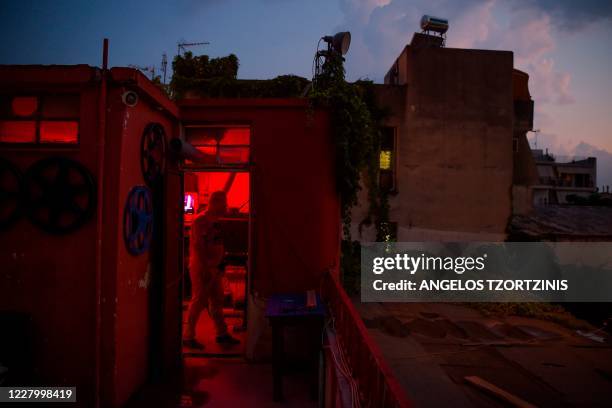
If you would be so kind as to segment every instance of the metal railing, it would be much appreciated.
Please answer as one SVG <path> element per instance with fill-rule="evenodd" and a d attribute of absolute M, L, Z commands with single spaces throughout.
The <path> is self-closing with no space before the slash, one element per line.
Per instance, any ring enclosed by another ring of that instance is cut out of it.
<path fill-rule="evenodd" d="M 353 379 L 356 381 L 362 406 L 373 407 L 393 407 L 402 408 L 411 406 L 407 396 L 385 360 L 378 346 L 371 338 L 362 320 L 338 279 L 331 272 L 324 277 L 321 289 L 321 294 L 328 307 L 328 311 L 332 320 L 338 341 L 350 368 Z"/>

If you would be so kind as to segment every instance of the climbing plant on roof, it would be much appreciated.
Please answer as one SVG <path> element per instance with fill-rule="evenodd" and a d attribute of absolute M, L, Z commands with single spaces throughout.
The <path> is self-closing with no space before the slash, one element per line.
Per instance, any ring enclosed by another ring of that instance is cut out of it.
<path fill-rule="evenodd" d="M 374 223 L 377 228 L 377 240 L 381 240 L 385 232 L 380 229 L 388 222 L 388 213 L 387 194 L 379 189 L 378 176 L 378 163 L 381 141 L 381 127 L 387 112 L 376 104 L 372 81 L 359 81 L 352 83 L 345 81 L 344 58 L 338 53 L 332 52 L 328 54 L 322 68 L 322 73 L 315 80 L 309 96 L 314 104 L 327 107 L 331 111 L 332 131 L 336 152 L 336 184 L 340 195 L 344 237 L 347 241 L 351 239 L 350 227 L 352 222 L 351 210 L 358 202 L 358 194 L 364 184 L 368 189 L 368 215 L 361 223 L 370 224 Z M 367 176 L 362 181 L 362 175 Z"/>
<path fill-rule="evenodd" d="M 360 244 L 351 239 L 352 209 L 358 202 L 358 194 L 364 184 L 367 188 L 368 196 L 368 210 L 365 219 L 360 220 L 359 226 L 375 224 L 376 228 L 376 241 L 385 241 L 389 235 L 388 226 L 388 193 L 379 187 L 379 159 L 381 143 L 381 130 L 383 121 L 387 114 L 386 110 L 379 107 L 376 101 L 372 81 L 358 81 L 350 84 L 345 80 L 344 59 L 339 53 L 329 53 L 323 65 L 321 74 L 315 78 L 310 96 L 313 105 L 323 105 L 331 111 L 332 130 L 336 153 L 336 182 L 341 201 L 341 212 L 344 237 L 341 250 L 341 267 L 344 286 L 348 292 L 356 293 L 360 284 Z"/>
<path fill-rule="evenodd" d="M 173 61 L 173 74 L 170 85 L 172 95 L 176 100 L 185 97 L 189 92 L 194 93 L 199 97 L 249 98 L 256 97 L 300 97 L 309 82 L 307 79 L 293 75 L 284 75 L 268 80 L 241 80 L 237 79 L 239 64 L 238 58 L 233 54 L 223 57 L 214 58 L 204 55 L 194 57 L 189 51 L 181 55 L 177 55 Z"/>
<path fill-rule="evenodd" d="M 387 195 L 378 186 L 378 163 L 381 135 L 380 129 L 386 112 L 376 105 L 372 81 L 358 81 L 350 84 L 345 80 L 344 59 L 339 53 L 330 53 L 323 64 L 321 75 L 317 76 L 308 93 L 312 107 L 321 106 L 330 110 L 336 158 L 336 183 L 341 202 L 341 213 L 345 240 L 351 240 L 350 227 L 352 221 L 351 208 L 357 204 L 359 191 L 364 184 L 368 192 L 368 212 L 364 220 L 360 220 L 360 224 L 375 225 L 377 229 L 377 240 L 382 240 L 386 234 L 384 227 L 388 220 Z M 301 97 L 310 83 L 306 78 L 290 75 L 283 75 L 270 80 L 237 80 L 239 60 L 233 53 L 225 57 L 211 58 L 206 55 L 194 56 L 190 51 L 175 57 L 172 64 L 173 74 L 170 84 L 170 90 L 173 97 L 178 100 L 191 92 L 200 97 Z"/>

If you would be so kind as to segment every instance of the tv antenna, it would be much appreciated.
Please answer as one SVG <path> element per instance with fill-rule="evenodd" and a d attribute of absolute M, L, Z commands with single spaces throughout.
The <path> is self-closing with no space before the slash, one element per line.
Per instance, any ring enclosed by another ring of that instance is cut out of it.
<path fill-rule="evenodd" d="M 178 43 L 178 50 L 177 55 L 181 55 L 181 51 L 185 52 L 187 48 L 192 47 L 199 46 L 208 45 L 211 43 L 209 42 L 197 42 L 191 43 L 182 42 Z"/>
<path fill-rule="evenodd" d="M 534 146 L 537 150 L 538 137 L 538 134 L 542 131 L 539 129 L 533 129 L 528 132 L 530 132 L 534 133 Z"/>
<path fill-rule="evenodd" d="M 163 73 L 163 84 L 166 84 L 166 78 L 167 66 L 168 62 L 167 59 L 167 55 L 164 51 L 163 55 L 162 53 L 161 69 Z"/>

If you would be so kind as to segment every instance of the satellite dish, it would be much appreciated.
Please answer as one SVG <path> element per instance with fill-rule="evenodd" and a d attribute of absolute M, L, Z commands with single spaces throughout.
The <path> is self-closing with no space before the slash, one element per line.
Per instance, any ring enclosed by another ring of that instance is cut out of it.
<path fill-rule="evenodd" d="M 334 35 L 332 42 L 332 47 L 337 51 L 341 53 L 341 55 L 346 55 L 349 49 L 351 40 L 351 35 L 349 31 L 345 32 L 340 32 Z"/>
<path fill-rule="evenodd" d="M 351 35 L 349 31 L 345 32 L 340 32 L 336 34 L 332 37 L 333 36 L 327 36 L 323 37 L 323 40 L 330 44 L 332 49 L 342 55 L 346 55 L 348 51 L 350 45 L 351 39 Z"/>

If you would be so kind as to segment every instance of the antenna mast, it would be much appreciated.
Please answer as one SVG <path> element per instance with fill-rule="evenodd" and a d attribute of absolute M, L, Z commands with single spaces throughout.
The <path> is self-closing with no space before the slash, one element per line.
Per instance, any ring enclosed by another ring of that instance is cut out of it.
<path fill-rule="evenodd" d="M 163 83 L 165 86 L 166 82 L 167 63 L 168 64 L 167 58 L 167 54 L 164 52 L 162 55 L 161 70 L 162 68 L 163 76 Z"/>
<path fill-rule="evenodd" d="M 177 55 L 181 55 L 181 51 L 185 52 L 186 50 L 186 48 L 197 46 L 205 45 L 209 45 L 211 43 L 209 42 L 197 42 L 191 43 L 181 42 L 183 43 L 178 43 Z"/>

